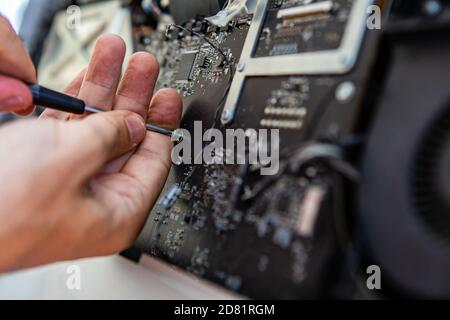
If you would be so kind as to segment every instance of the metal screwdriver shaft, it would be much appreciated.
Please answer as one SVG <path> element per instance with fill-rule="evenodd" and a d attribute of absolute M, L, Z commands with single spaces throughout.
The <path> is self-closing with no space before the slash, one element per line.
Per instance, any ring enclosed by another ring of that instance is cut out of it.
<path fill-rule="evenodd" d="M 177 142 L 181 142 L 182 138 L 182 136 L 178 133 L 176 131 L 172 131 L 152 124 L 146 124 L 145 126 L 147 130 L 167 136 L 171 138 L 175 141 Z M 85 111 L 87 112 L 94 113 L 101 113 L 105 111 L 92 107 L 86 105 L 85 107 Z"/>
<path fill-rule="evenodd" d="M 171 137 L 174 135 L 174 132 L 167 129 L 163 128 L 150 124 L 146 124 L 146 129 L 150 131 L 151 131 L 164 135 Z"/>
<path fill-rule="evenodd" d="M 105 111 L 92 107 L 86 105 L 85 108 L 85 112 L 94 113 L 101 113 Z"/>
<path fill-rule="evenodd" d="M 35 84 L 28 86 L 32 94 L 34 104 L 53 109 L 75 114 L 84 114 L 85 112 L 94 113 L 101 113 L 106 111 L 86 105 L 84 101 L 81 100 L 62 93 L 57 92 Z M 180 142 L 183 137 L 179 132 L 173 131 L 151 124 L 146 124 L 146 129 L 149 131 L 155 132 L 172 138 L 173 141 Z"/>

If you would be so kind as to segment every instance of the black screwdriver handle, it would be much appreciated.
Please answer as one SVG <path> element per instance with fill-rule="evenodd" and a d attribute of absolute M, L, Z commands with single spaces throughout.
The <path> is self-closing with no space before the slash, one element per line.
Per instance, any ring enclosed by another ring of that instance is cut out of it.
<path fill-rule="evenodd" d="M 36 85 L 30 85 L 28 86 L 32 94 L 34 104 L 65 112 L 76 114 L 84 114 L 86 105 L 83 101 L 67 95 L 57 92 L 35 84 Z"/>

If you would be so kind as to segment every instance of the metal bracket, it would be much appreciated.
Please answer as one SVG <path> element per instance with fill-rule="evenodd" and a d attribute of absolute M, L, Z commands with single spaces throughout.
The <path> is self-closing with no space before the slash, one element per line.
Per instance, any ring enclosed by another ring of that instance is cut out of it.
<path fill-rule="evenodd" d="M 355 0 L 352 9 L 342 41 L 341 46 L 335 50 L 322 51 L 272 57 L 253 58 L 253 54 L 257 46 L 262 27 L 263 27 L 267 9 L 270 0 L 258 0 L 252 23 L 247 36 L 235 76 L 232 83 L 230 91 L 225 104 L 221 119 L 222 124 L 226 125 L 232 122 L 235 116 L 240 96 L 247 77 L 264 76 L 301 75 L 328 74 L 343 74 L 349 72 L 354 66 L 357 60 L 366 28 L 367 14 L 367 8 L 373 4 L 374 0 Z"/>

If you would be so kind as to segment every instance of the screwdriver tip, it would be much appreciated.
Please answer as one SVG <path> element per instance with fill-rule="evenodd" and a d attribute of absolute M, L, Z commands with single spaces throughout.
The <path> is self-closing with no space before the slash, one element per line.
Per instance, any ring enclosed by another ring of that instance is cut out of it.
<path fill-rule="evenodd" d="M 94 113 L 101 113 L 105 111 L 103 110 L 102 110 L 89 106 L 86 105 L 85 107 L 85 111 L 87 112 Z"/>

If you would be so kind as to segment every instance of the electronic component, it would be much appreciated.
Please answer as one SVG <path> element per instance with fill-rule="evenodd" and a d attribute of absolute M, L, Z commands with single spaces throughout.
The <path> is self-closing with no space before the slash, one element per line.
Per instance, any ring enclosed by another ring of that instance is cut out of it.
<path fill-rule="evenodd" d="M 194 64 L 198 53 L 198 51 L 195 51 L 191 52 L 187 52 L 182 54 L 179 66 L 180 66 L 177 73 L 175 81 L 179 82 L 184 82 L 191 81 L 193 76 L 193 74 L 192 76 Z"/>
<path fill-rule="evenodd" d="M 344 74 L 351 70 L 354 66 L 367 29 L 367 20 L 365 15 L 368 7 L 372 4 L 373 0 L 338 0 L 334 2 L 338 9 L 333 10 L 332 14 L 308 16 L 294 21 L 277 19 L 277 12 L 294 4 L 300 5 L 301 0 L 290 0 L 274 5 L 270 0 L 259 0 L 256 5 L 255 14 L 256 19 L 249 30 L 249 36 L 244 46 L 240 60 L 243 68 L 234 79 L 222 115 L 222 124 L 227 125 L 233 121 L 239 101 L 239 95 L 248 77 L 269 76 L 327 74 Z"/>
<path fill-rule="evenodd" d="M 166 209 L 170 209 L 173 205 L 177 199 L 177 198 L 181 193 L 181 189 L 176 185 L 175 185 L 170 188 L 170 189 L 161 199 L 159 203 L 160 206 Z"/>
<path fill-rule="evenodd" d="M 264 110 L 264 114 L 261 118 L 260 123 L 261 127 L 266 128 L 295 129 L 302 129 L 304 126 L 306 118 L 308 114 L 308 108 L 307 104 L 309 99 L 309 80 L 306 78 L 296 78 L 292 77 L 281 84 L 281 88 L 273 91 L 267 102 Z"/>
<path fill-rule="evenodd" d="M 264 24 L 255 56 L 257 57 L 287 55 L 308 52 L 313 52 L 319 50 L 334 50 L 340 46 L 348 23 L 352 8 L 358 1 L 350 0 L 342 0 L 313 2 L 305 4 L 304 1 L 290 0 L 292 1 L 283 1 L 282 5 L 268 10 L 268 14 Z M 365 15 L 365 11 L 359 14 Z"/>
<path fill-rule="evenodd" d="M 329 13 L 333 8 L 333 1 L 322 1 L 306 5 L 294 7 L 283 9 L 278 11 L 277 16 L 278 19 L 289 19 L 312 15 L 320 14 L 325 13 Z"/>
<path fill-rule="evenodd" d="M 170 0 L 170 9 L 172 16 L 176 23 L 182 24 L 186 22 L 199 16 L 208 16 L 216 14 L 221 8 L 226 0 L 189 0 L 189 4 L 184 0 Z"/>
<path fill-rule="evenodd" d="M 220 27 L 227 27 L 232 20 L 237 18 L 241 15 L 244 15 L 248 13 L 248 10 L 246 4 L 248 0 L 228 0 L 226 5 L 223 10 L 219 12 L 214 16 L 207 18 L 209 22 Z"/>

